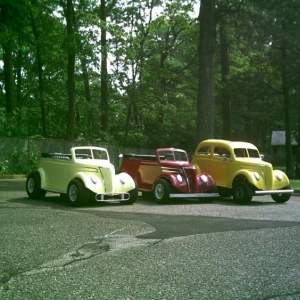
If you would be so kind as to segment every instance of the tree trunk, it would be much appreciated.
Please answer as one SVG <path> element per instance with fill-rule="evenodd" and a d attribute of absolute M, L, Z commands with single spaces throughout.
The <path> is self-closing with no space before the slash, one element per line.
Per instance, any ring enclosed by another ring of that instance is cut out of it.
<path fill-rule="evenodd" d="M 221 21 L 220 23 L 220 48 L 221 68 L 222 90 L 222 97 L 221 101 L 222 105 L 223 130 L 223 138 L 226 139 L 231 140 L 232 137 L 231 132 L 231 98 L 227 86 L 227 78 L 229 74 L 229 64 L 228 43 L 227 36 L 224 25 Z"/>
<path fill-rule="evenodd" d="M 100 16 L 101 24 L 102 22 L 101 31 L 101 106 L 100 104 L 101 110 L 101 129 L 105 131 L 107 130 L 108 126 L 108 83 L 107 60 L 107 41 L 106 32 L 107 34 L 106 27 L 107 26 L 106 21 L 107 13 L 106 2 L 105 0 L 101 0 Z"/>
<path fill-rule="evenodd" d="M 291 108 L 290 101 L 288 81 L 287 74 L 287 56 L 286 41 L 284 35 L 285 30 L 285 26 L 284 25 L 282 26 L 283 30 L 283 40 L 281 48 L 282 80 L 282 90 L 284 101 L 284 110 L 285 120 L 286 140 L 285 144 L 286 148 L 286 172 L 289 177 L 294 177 L 294 173 L 292 153 L 291 136 L 290 113 Z"/>
<path fill-rule="evenodd" d="M 7 113 L 11 113 L 15 110 L 16 106 L 15 89 L 14 81 L 13 64 L 13 56 L 12 51 L 11 40 L 8 38 L 2 46 L 3 48 L 4 79 L 5 89 L 6 111 Z M 10 11 L 11 8 L 9 4 L 0 5 L 1 15 L 1 22 L 5 27 L 9 27 L 10 23 L 9 17 L 12 13 Z"/>
<path fill-rule="evenodd" d="M 293 162 L 292 156 L 291 135 L 290 114 L 290 104 L 289 89 L 287 80 L 286 59 L 286 54 L 287 56 L 285 44 L 281 47 L 282 65 L 282 90 L 284 101 L 284 107 L 285 123 L 286 139 L 285 143 L 286 151 L 286 172 L 289 177 L 294 177 Z"/>
<path fill-rule="evenodd" d="M 198 88 L 197 111 L 197 143 L 205 139 L 214 137 L 214 108 L 215 104 L 214 93 L 214 63 L 216 44 L 216 32 L 215 9 L 215 0 L 202 0 L 201 3 L 199 20 L 200 19 L 199 53 L 199 77 Z"/>
<path fill-rule="evenodd" d="M 68 115 L 66 135 L 66 140 L 73 140 L 75 132 L 75 78 L 74 74 L 75 62 L 75 43 L 74 30 L 73 9 L 73 5 L 72 0 L 67 0 L 67 11 L 66 15 L 67 25 L 67 29 L 68 51 L 68 64 L 67 68 L 68 74 L 67 88 L 68 92 Z"/>
<path fill-rule="evenodd" d="M 36 49 L 37 67 L 38 71 L 39 91 L 39 101 L 41 114 L 41 118 L 43 137 L 47 138 L 48 136 L 47 130 L 46 115 L 45 105 L 44 94 L 44 90 L 43 69 L 42 54 L 40 36 L 35 22 L 34 17 L 31 12 L 31 22 L 33 34 L 36 42 Z"/>

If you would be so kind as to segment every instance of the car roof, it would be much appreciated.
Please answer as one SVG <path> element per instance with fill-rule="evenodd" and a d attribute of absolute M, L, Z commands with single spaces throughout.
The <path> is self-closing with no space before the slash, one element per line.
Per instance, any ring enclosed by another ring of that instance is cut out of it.
<path fill-rule="evenodd" d="M 230 148 L 244 148 L 257 149 L 257 147 L 251 143 L 239 141 L 233 141 L 218 139 L 207 139 L 209 140 L 205 140 L 200 143 L 201 146 L 204 145 L 224 146 L 228 146 Z"/>

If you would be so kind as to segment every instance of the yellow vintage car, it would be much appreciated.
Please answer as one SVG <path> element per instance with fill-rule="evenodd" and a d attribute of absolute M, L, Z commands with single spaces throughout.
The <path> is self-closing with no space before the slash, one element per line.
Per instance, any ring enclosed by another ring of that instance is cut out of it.
<path fill-rule="evenodd" d="M 44 197 L 47 191 L 58 193 L 67 199 L 72 206 L 81 206 L 89 203 L 90 200 L 94 201 L 105 202 L 117 201 L 127 204 L 133 204 L 136 200 L 138 196 L 138 189 L 132 177 L 126 173 L 115 174 L 115 169 L 114 165 L 110 163 L 108 152 L 105 148 L 89 146 L 75 147 L 70 149 L 70 154 L 54 153 L 42 153 L 38 169 L 28 175 L 26 183 L 26 190 L 30 199 L 40 199 Z"/>
<path fill-rule="evenodd" d="M 192 163 L 199 167 L 199 171 L 209 173 L 213 178 L 217 186 L 220 196 L 225 197 L 233 196 L 234 200 L 241 204 L 246 204 L 250 202 L 255 195 L 271 195 L 272 199 L 279 203 L 283 203 L 289 200 L 293 191 L 290 187 L 290 182 L 286 174 L 280 170 L 273 170 L 272 164 L 264 161 L 256 146 L 250 143 L 244 142 L 235 142 L 217 139 L 210 139 L 201 142 L 197 147 L 193 156 Z"/>

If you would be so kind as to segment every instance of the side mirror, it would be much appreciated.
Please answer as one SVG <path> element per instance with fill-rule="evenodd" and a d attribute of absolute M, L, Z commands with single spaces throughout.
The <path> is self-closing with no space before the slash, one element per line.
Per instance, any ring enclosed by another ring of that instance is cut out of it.
<path fill-rule="evenodd" d="M 262 153 L 260 156 L 261 160 L 264 160 L 264 155 Z"/>

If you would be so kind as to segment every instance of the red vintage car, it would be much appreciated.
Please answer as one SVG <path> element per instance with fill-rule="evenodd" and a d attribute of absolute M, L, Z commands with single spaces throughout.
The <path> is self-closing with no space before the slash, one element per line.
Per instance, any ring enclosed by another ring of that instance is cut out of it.
<path fill-rule="evenodd" d="M 202 201 L 204 197 L 209 201 L 213 200 L 213 198 L 220 196 L 216 192 L 216 186 L 212 177 L 207 173 L 200 173 L 198 168 L 196 166 L 189 163 L 188 156 L 184 150 L 172 148 L 158 148 L 155 155 L 140 155 L 136 154 L 124 155 L 123 156 L 120 172 L 126 172 L 134 179 L 137 184 L 138 188 L 141 192 L 151 192 L 158 203 L 165 203 L 171 198 L 198 198 Z"/>

